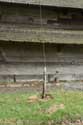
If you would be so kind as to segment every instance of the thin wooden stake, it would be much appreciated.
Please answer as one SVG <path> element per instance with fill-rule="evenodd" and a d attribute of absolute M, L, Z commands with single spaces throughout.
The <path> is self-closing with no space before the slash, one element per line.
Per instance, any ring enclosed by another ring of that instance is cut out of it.
<path fill-rule="evenodd" d="M 44 67 L 43 78 L 43 87 L 42 94 L 42 98 L 45 98 L 46 96 L 46 90 L 47 78 L 46 71 L 46 67 Z"/>

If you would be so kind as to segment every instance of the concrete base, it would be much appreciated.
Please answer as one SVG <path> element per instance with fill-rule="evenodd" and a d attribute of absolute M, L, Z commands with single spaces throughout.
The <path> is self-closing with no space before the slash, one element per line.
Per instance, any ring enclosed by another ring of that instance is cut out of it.
<path fill-rule="evenodd" d="M 7 42 L 9 43 L 1 42 L 0 43 L 0 82 L 9 82 L 22 81 L 22 82 L 34 80 L 43 80 L 43 72 L 44 66 L 43 51 L 42 44 L 30 43 L 13 43 Z M 65 80 L 69 81 L 74 80 L 83 80 L 83 45 L 67 45 L 51 44 L 47 44 L 45 45 L 46 53 L 46 59 L 47 73 L 47 77 L 48 81 L 55 81 L 56 79 L 61 80 Z"/>

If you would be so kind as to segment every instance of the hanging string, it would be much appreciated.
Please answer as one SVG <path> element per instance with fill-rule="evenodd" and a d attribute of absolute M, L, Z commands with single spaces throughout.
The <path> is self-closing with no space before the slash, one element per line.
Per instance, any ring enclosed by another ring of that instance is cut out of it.
<path fill-rule="evenodd" d="M 44 98 L 46 94 L 46 86 L 47 82 L 46 84 L 47 80 L 47 69 L 46 56 L 46 48 L 44 40 L 40 39 L 40 40 L 43 44 L 42 43 L 43 47 L 42 45 L 43 51 L 43 77 L 44 75 L 43 83 L 43 87 L 42 98 Z M 43 27 L 43 23 L 42 18 L 43 20 L 42 15 L 42 7 L 40 2 L 40 37 L 41 39 L 42 32 L 43 31 L 41 31 Z M 63 102 L 64 106 L 66 104 L 68 104 L 68 99 L 67 101 L 66 93 L 64 93 L 68 91 L 63 91 L 62 87 L 60 91 L 61 93 L 64 98 Z M 70 115 L 70 111 L 68 107 L 67 107 L 69 112 L 69 116 Z"/>
<path fill-rule="evenodd" d="M 43 83 L 44 81 L 43 86 L 42 98 L 46 97 L 45 96 L 46 89 L 47 75 L 47 71 L 46 58 L 46 48 L 44 40 L 40 39 L 41 42 L 42 42 L 42 46 L 43 60 Z M 42 31 L 41 33 L 41 31 L 43 27 L 43 25 L 42 18 L 43 20 L 42 15 L 42 7 L 40 2 L 40 38 L 41 38 Z"/>

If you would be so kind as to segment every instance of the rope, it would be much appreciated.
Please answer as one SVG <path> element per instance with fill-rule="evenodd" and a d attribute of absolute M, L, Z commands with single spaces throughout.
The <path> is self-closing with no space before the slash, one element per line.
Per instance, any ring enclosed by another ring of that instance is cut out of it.
<path fill-rule="evenodd" d="M 42 45 L 43 59 L 43 82 L 44 80 L 43 89 L 43 99 L 45 96 L 46 89 L 47 75 L 47 70 L 46 57 L 46 48 L 44 40 L 43 41 L 40 39 L 42 41 Z M 40 2 L 40 38 L 42 33 L 41 31 L 43 27 L 42 18 L 42 7 Z"/>

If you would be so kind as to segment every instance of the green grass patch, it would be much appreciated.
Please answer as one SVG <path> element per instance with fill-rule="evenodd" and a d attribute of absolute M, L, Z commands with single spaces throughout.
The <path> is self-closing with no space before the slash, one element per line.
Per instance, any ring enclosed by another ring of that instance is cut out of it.
<path fill-rule="evenodd" d="M 0 119 L 4 120 L 7 119 L 14 119 L 19 120 L 17 119 L 24 120 L 34 120 L 39 121 L 43 120 L 44 121 L 51 120 L 60 121 L 67 120 L 71 120 L 73 121 L 77 119 L 82 119 L 83 117 L 83 92 L 75 92 L 69 91 L 67 92 L 62 90 L 60 91 L 52 92 L 54 99 L 49 100 L 44 102 L 38 101 L 34 103 L 29 103 L 28 101 L 28 97 L 32 95 L 36 95 L 34 93 L 14 94 L 0 94 Z M 60 109 L 55 112 L 54 113 L 49 115 L 48 113 L 44 112 L 45 111 L 48 109 L 49 109 L 50 106 L 57 104 L 55 105 L 64 104 L 64 109 Z M 38 93 L 37 94 L 38 96 Z"/>

